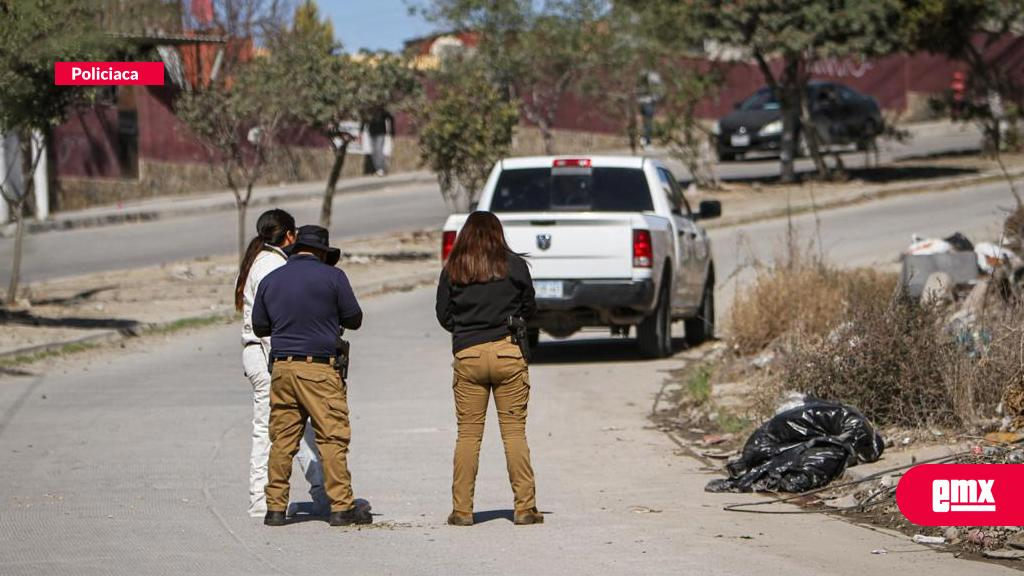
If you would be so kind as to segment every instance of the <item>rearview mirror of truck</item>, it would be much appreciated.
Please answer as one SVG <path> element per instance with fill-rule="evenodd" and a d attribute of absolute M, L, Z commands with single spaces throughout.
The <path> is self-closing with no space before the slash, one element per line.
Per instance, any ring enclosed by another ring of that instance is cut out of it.
<path fill-rule="evenodd" d="M 721 202 L 716 200 L 705 200 L 700 202 L 697 218 L 701 220 L 711 219 L 720 217 L 722 212 L 721 206 Z"/>

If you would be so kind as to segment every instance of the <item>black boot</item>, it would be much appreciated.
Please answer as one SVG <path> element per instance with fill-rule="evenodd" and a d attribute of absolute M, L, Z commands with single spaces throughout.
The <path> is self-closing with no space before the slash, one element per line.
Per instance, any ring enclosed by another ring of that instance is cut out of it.
<path fill-rule="evenodd" d="M 346 511 L 331 512 L 329 522 L 331 526 L 365 525 L 372 523 L 373 519 L 371 514 L 367 509 L 359 507 L 354 507 Z"/>
<path fill-rule="evenodd" d="M 268 526 L 283 526 L 286 522 L 286 513 L 283 511 L 268 511 L 265 516 L 264 520 L 264 524 Z"/>

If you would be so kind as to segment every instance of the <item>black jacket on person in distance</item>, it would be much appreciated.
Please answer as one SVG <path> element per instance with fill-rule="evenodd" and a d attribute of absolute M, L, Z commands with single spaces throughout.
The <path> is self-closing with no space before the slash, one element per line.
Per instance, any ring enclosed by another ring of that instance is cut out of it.
<path fill-rule="evenodd" d="M 503 279 L 465 285 L 452 285 L 446 270 L 442 271 L 438 285 L 436 303 L 436 315 L 441 326 L 453 334 L 453 353 L 475 345 L 497 341 L 509 336 L 508 321 L 509 316 L 518 316 L 528 320 L 536 313 L 534 288 L 527 263 L 521 256 L 508 254 L 508 276 Z"/>

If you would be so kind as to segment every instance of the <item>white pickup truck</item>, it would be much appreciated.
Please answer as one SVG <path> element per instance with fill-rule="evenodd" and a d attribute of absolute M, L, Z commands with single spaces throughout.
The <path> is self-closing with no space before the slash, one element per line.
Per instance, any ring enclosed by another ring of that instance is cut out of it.
<path fill-rule="evenodd" d="M 556 338 L 564 338 L 585 327 L 610 327 L 613 334 L 628 335 L 631 326 L 636 326 L 640 352 L 647 357 L 664 357 L 672 353 L 671 325 L 674 320 L 685 320 L 685 338 L 692 346 L 714 337 L 714 295 L 715 275 L 710 242 L 697 220 L 719 217 L 722 209 L 718 201 L 702 201 L 697 212 L 692 211 L 678 183 L 669 170 L 657 160 L 630 156 L 547 157 L 506 158 L 494 165 L 476 208 L 494 213 L 501 219 L 511 249 L 527 255 L 535 285 L 538 313 L 531 322 L 530 343 L 535 346 L 541 330 Z M 443 229 L 442 258 L 446 258 L 467 215 L 450 215 Z"/>

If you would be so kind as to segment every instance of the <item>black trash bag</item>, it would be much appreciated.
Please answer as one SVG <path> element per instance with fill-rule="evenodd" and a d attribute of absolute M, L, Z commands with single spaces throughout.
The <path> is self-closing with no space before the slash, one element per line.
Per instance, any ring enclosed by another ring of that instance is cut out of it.
<path fill-rule="evenodd" d="M 885 442 L 871 423 L 855 408 L 824 400 L 812 399 L 803 405 L 778 414 L 758 428 L 748 439 L 739 458 L 726 465 L 730 478 L 711 480 L 704 489 L 709 492 L 740 492 L 763 491 L 803 492 L 826 485 L 845 471 L 846 467 L 862 462 L 874 462 L 881 457 Z"/>
<path fill-rule="evenodd" d="M 969 252 L 974 251 L 974 245 L 966 236 L 959 232 L 956 232 L 943 240 L 950 244 L 955 251 Z"/>

